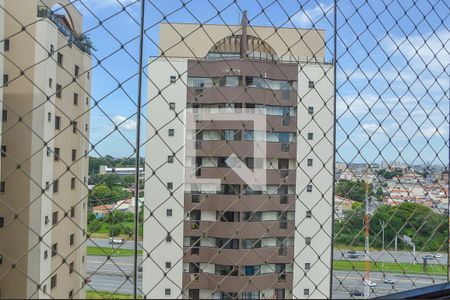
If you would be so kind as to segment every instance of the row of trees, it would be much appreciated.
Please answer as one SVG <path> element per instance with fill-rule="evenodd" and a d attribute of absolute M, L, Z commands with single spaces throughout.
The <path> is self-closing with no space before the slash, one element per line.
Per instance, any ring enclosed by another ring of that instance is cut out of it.
<path fill-rule="evenodd" d="M 370 247 L 382 248 L 382 224 L 385 223 L 385 247 L 388 249 L 394 249 L 394 240 L 396 235 L 406 235 L 412 238 L 412 242 L 416 244 L 416 251 L 435 251 L 444 250 L 447 244 L 448 234 L 448 222 L 447 215 L 438 213 L 426 206 L 414 203 L 403 203 L 397 206 L 381 205 L 371 217 L 369 222 L 370 230 Z M 335 223 L 335 243 L 350 246 L 364 246 L 364 226 L 363 222 L 364 212 L 364 204 L 359 206 L 355 206 L 351 211 L 347 212 L 344 219 Z M 397 244 L 399 248 L 407 248 L 401 241 Z"/>
<path fill-rule="evenodd" d="M 365 182 L 362 180 L 354 181 L 344 180 L 340 180 L 336 185 L 336 195 L 353 200 L 354 201 L 363 202 L 366 197 L 365 186 Z M 381 187 L 378 187 L 374 192 L 373 188 L 373 184 L 368 184 L 368 195 L 376 197 L 380 202 L 383 198 L 383 191 Z"/>
<path fill-rule="evenodd" d="M 110 236 L 116 236 L 120 234 L 123 234 L 131 236 L 133 234 L 134 226 L 133 227 L 134 219 L 134 214 L 131 212 L 116 210 L 109 215 L 105 215 L 98 217 L 92 213 L 88 213 L 88 230 L 90 233 L 102 231 L 106 231 Z M 141 206 L 139 217 L 139 235 L 142 236 L 143 224 L 143 210 Z"/>

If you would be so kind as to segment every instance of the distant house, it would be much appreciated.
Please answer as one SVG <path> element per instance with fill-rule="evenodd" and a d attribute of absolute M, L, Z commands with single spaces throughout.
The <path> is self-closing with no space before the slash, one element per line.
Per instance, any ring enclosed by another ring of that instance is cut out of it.
<path fill-rule="evenodd" d="M 93 213 L 98 217 L 104 216 L 105 215 L 109 215 L 112 211 L 114 207 L 114 205 L 112 204 L 108 205 L 100 205 L 93 207 L 92 208 L 92 213 Z"/>
<path fill-rule="evenodd" d="M 113 208 L 114 210 L 123 211 L 123 212 L 128 211 L 133 212 L 135 211 L 135 207 L 134 202 L 135 204 L 135 198 L 130 198 L 128 199 L 117 201 Z M 139 198 L 139 201 L 142 206 L 144 200 L 143 198 Z"/>

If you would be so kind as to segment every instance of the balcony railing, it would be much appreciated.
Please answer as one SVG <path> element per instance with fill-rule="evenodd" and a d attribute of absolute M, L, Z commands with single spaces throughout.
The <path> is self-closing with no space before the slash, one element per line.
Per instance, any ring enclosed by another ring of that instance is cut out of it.
<path fill-rule="evenodd" d="M 64 36 L 68 38 L 69 45 L 73 44 L 77 46 L 80 50 L 86 53 L 90 54 L 92 49 L 92 45 L 83 41 L 85 35 L 77 35 L 60 21 L 57 14 L 54 13 L 51 9 L 44 5 L 39 5 L 38 8 L 37 16 L 41 18 L 47 18 L 51 20 L 55 24 L 58 29 Z"/>

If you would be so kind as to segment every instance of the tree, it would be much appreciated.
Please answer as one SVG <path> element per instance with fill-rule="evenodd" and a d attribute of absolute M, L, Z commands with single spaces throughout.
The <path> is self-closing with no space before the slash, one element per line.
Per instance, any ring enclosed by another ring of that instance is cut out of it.
<path fill-rule="evenodd" d="M 119 235 L 121 232 L 121 226 L 119 225 L 111 225 L 109 228 L 109 232 L 111 237 L 113 237 Z"/>
<path fill-rule="evenodd" d="M 381 187 L 378 187 L 376 191 L 376 195 L 375 193 L 376 198 L 380 201 L 384 199 L 384 195 L 383 191 Z"/>
<path fill-rule="evenodd" d="M 101 184 L 96 186 L 95 186 L 92 192 L 93 197 L 99 200 L 111 198 L 111 189 L 107 186 L 103 184 Z"/>
<path fill-rule="evenodd" d="M 337 183 L 336 188 L 336 194 L 339 196 L 350 199 L 355 201 L 362 202 L 366 197 L 365 186 L 365 182 L 361 180 L 362 181 L 355 181 L 342 180 Z M 372 184 L 369 184 L 368 189 L 369 187 L 369 194 L 371 194 L 372 188 Z"/>

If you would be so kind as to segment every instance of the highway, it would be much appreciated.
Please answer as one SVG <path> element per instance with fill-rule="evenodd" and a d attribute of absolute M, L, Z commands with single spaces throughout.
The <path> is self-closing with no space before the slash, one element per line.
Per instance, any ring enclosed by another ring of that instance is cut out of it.
<path fill-rule="evenodd" d="M 369 256 L 371 261 L 378 262 L 382 261 L 387 262 L 414 263 L 414 256 L 412 252 L 408 251 L 395 251 L 387 250 L 383 253 L 382 251 L 370 251 Z M 87 241 L 87 246 L 100 247 L 111 247 L 107 239 L 101 239 L 93 238 Z M 362 257 L 358 259 L 347 259 L 346 254 L 347 250 L 334 250 L 334 260 L 364 261 L 364 258 Z M 430 263 L 445 265 L 447 264 L 447 253 L 441 253 L 441 257 L 429 262 Z M 130 249 L 134 249 L 134 241 L 126 241 L 123 245 L 114 245 L 114 248 Z M 422 258 L 424 255 L 433 254 L 429 252 L 416 252 L 416 263 L 422 263 Z M 138 249 L 143 249 L 142 241 L 138 241 Z M 364 253 L 361 251 L 356 251 L 359 253 Z"/>
<path fill-rule="evenodd" d="M 107 291 L 116 293 L 133 294 L 133 285 L 132 281 L 133 269 L 133 257 L 113 257 L 110 261 L 103 256 L 88 256 L 86 265 L 88 276 L 90 276 L 91 280 L 87 288 L 92 290 L 101 291 Z M 370 280 L 378 285 L 371 289 L 370 297 L 374 297 L 425 286 L 433 284 L 433 277 L 426 275 L 415 275 L 387 274 L 388 278 L 395 281 L 395 285 L 383 284 L 383 274 L 379 272 L 370 272 Z M 333 277 L 333 298 L 349 298 L 349 291 L 356 289 L 363 291 L 362 280 L 363 273 L 355 271 L 335 271 Z M 446 278 L 441 276 L 434 277 L 435 283 L 445 282 Z M 139 273 L 138 288 L 142 287 L 142 282 L 141 273 Z M 141 258 L 139 258 L 139 263 L 141 262 Z M 125 278 L 128 275 L 130 279 Z"/>

